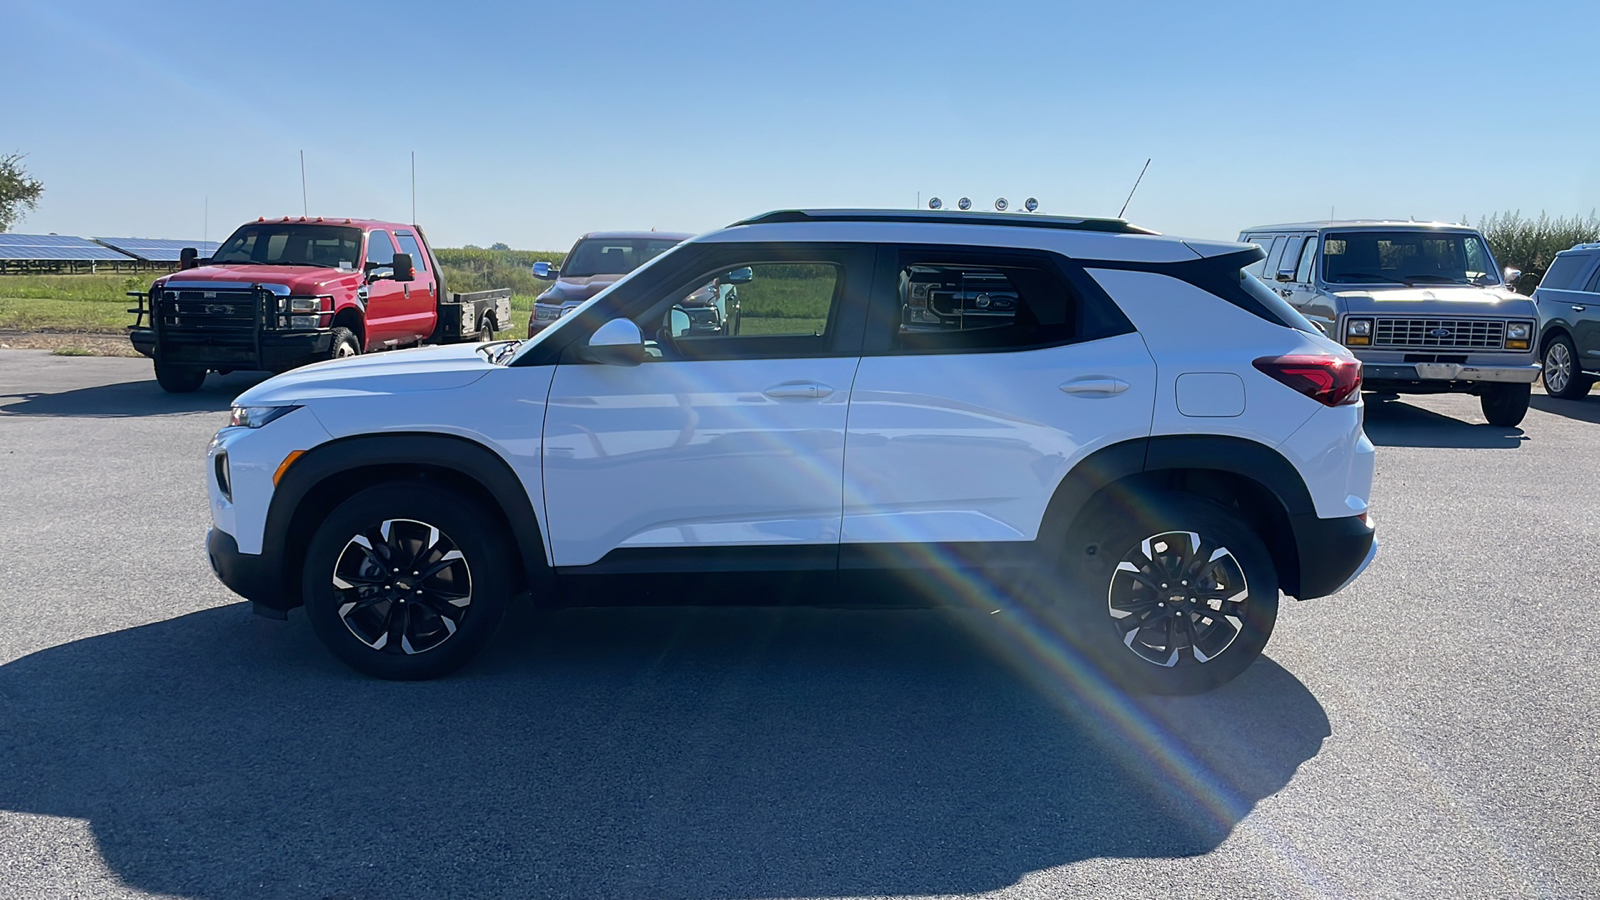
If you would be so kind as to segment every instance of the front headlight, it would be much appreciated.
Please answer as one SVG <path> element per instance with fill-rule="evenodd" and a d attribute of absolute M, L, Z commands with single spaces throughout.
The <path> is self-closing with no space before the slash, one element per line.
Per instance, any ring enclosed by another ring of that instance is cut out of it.
<path fill-rule="evenodd" d="M 1350 319 L 1346 321 L 1344 344 L 1349 345 L 1371 345 L 1371 340 L 1373 323 L 1371 319 Z"/>
<path fill-rule="evenodd" d="M 1506 334 L 1507 338 L 1514 340 L 1527 340 L 1531 332 L 1531 324 L 1524 322 L 1513 322 L 1508 325 Z"/>
<path fill-rule="evenodd" d="M 577 308 L 576 306 L 563 306 L 557 317 L 563 317 Z"/>
<path fill-rule="evenodd" d="M 231 427 L 259 428 L 289 412 L 300 407 L 292 406 L 232 406 L 230 422 Z"/>

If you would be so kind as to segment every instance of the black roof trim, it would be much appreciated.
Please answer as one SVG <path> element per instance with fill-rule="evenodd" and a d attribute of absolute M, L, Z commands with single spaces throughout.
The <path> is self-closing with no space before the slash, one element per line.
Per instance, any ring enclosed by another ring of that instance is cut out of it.
<path fill-rule="evenodd" d="M 736 222 L 732 226 L 801 222 L 867 222 L 890 223 L 929 223 L 1041 228 L 1123 234 L 1154 235 L 1158 233 L 1115 218 L 1074 218 L 1025 214 L 995 214 L 952 211 L 892 210 L 778 210 Z"/>

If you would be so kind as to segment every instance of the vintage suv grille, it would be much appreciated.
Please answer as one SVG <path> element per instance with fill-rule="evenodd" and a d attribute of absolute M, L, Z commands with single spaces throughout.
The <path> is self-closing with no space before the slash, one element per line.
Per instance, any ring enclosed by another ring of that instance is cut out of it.
<path fill-rule="evenodd" d="M 167 332 L 205 333 L 220 336 L 251 336 L 255 330 L 258 294 L 250 290 L 220 290 L 182 289 L 162 292 L 159 305 L 162 329 Z"/>
<path fill-rule="evenodd" d="M 1416 318 L 1376 318 L 1372 346 L 1397 349 L 1463 349 L 1498 350 L 1503 348 L 1506 325 L 1505 321 L 1481 319 Z"/>

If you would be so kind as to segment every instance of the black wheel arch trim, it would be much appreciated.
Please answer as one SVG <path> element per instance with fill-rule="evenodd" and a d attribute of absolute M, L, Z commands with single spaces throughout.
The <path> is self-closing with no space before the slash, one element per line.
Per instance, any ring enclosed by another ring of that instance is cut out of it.
<path fill-rule="evenodd" d="M 1286 524 L 1291 535 L 1261 534 L 1279 566 L 1282 588 L 1286 594 L 1304 599 L 1323 595 L 1337 588 L 1361 564 L 1371 543 L 1372 531 L 1359 516 L 1319 519 L 1309 492 L 1294 465 L 1274 448 L 1248 439 L 1221 435 L 1173 435 L 1128 440 L 1096 450 L 1074 467 L 1055 491 L 1040 531 L 1040 540 L 1061 547 L 1072 524 L 1098 494 L 1118 482 L 1137 477 L 1158 477 L 1164 472 L 1204 471 L 1221 472 L 1255 483 L 1281 505 L 1268 519 Z M 1349 541 L 1325 542 L 1326 530 L 1364 532 L 1366 544 L 1361 545 L 1359 536 Z"/>
<path fill-rule="evenodd" d="M 490 448 L 469 438 L 439 433 L 413 432 L 339 438 L 310 449 L 289 466 L 273 493 L 266 520 L 262 553 L 279 573 L 276 596 L 249 597 L 258 603 L 285 609 L 300 605 L 298 578 L 285 570 L 300 558 L 314 526 L 296 528 L 296 519 L 305 515 L 304 499 L 319 485 L 340 474 L 375 468 L 400 469 L 444 469 L 477 485 L 495 504 L 509 527 L 519 552 L 521 569 L 530 584 L 552 577 L 541 529 L 526 488 L 506 460 Z"/>

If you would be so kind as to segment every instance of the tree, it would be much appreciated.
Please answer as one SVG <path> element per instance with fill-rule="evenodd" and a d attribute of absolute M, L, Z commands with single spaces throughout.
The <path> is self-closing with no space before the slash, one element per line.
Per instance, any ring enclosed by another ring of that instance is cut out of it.
<path fill-rule="evenodd" d="M 1519 210 L 1487 216 L 1478 225 L 1496 259 L 1501 265 L 1521 270 L 1523 274 L 1514 287 L 1529 295 L 1536 288 L 1556 254 L 1577 244 L 1600 240 L 1600 219 L 1592 211 L 1587 217 L 1579 216 L 1551 218 L 1542 211 L 1537 219 L 1523 217 Z"/>
<path fill-rule="evenodd" d="M 29 211 L 34 210 L 44 189 L 42 182 L 29 176 L 20 164 L 24 156 L 20 152 L 0 156 L 0 232 L 6 232 Z"/>
<path fill-rule="evenodd" d="M 495 251 L 509 251 L 511 248 L 505 242 L 496 242 L 491 245 L 489 249 Z"/>

